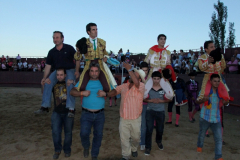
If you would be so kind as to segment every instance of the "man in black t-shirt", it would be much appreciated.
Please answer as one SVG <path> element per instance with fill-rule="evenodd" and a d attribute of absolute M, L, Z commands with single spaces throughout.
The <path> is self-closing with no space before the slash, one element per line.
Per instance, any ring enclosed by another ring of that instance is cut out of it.
<path fill-rule="evenodd" d="M 66 107 L 66 101 L 68 97 L 67 94 L 67 89 L 65 80 L 66 76 L 66 70 L 62 69 L 58 69 L 56 72 L 57 83 L 56 84 L 53 88 L 54 106 L 54 108 L 51 119 L 52 135 L 55 151 L 54 156 L 53 154 L 53 159 L 58 159 L 59 156 L 63 148 L 66 157 L 70 157 L 71 155 L 72 134 L 74 119 L 73 117 L 69 117 L 68 114 L 69 109 L 67 108 Z M 64 144 L 62 148 L 62 143 L 61 136 L 62 138 L 61 132 L 62 134 L 62 125 L 64 128 L 64 135 L 65 133 Z"/>
<path fill-rule="evenodd" d="M 56 69 L 60 69 L 61 68 L 66 70 L 66 76 L 65 81 L 71 80 L 75 81 L 76 80 L 74 79 L 79 77 L 79 71 L 80 61 L 76 61 L 76 65 L 75 67 L 74 60 L 74 55 L 76 51 L 75 50 L 71 45 L 65 44 L 63 43 L 64 39 L 63 33 L 59 31 L 55 31 L 53 34 L 53 41 L 55 45 L 55 47 L 50 50 L 47 57 L 46 64 L 44 71 L 44 75 L 42 81 L 41 79 L 41 84 L 44 85 L 44 89 L 42 98 L 42 102 L 41 107 L 39 110 L 35 111 L 35 114 L 41 114 L 49 112 L 47 109 L 51 107 L 51 92 L 53 87 L 57 82 L 56 73 Z M 74 117 L 75 101 L 75 97 L 71 96 L 70 93 L 71 89 L 75 86 L 72 84 L 68 85 L 70 86 L 66 86 L 67 90 L 67 95 L 66 106 L 69 110 L 68 116 L 70 117 Z M 51 67 L 54 71 L 50 74 Z"/>

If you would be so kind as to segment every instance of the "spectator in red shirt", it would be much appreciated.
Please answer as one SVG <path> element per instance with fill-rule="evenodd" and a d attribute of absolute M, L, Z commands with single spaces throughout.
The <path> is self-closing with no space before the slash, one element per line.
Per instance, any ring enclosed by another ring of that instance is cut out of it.
<path fill-rule="evenodd" d="M 6 61 L 6 57 L 5 59 L 4 55 L 2 55 L 1 62 L 2 63 Z"/>
<path fill-rule="evenodd" d="M 12 72 L 13 68 L 12 70 L 13 62 L 11 61 L 8 62 L 9 70 L 11 70 Z"/>

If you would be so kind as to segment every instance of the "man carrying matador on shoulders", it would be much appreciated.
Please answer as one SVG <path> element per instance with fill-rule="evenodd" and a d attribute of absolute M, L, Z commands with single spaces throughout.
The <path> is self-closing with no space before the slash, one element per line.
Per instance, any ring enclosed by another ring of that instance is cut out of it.
<path fill-rule="evenodd" d="M 83 53 L 86 61 L 86 64 L 83 71 L 80 76 L 79 80 L 79 84 L 77 88 L 80 92 L 85 90 L 89 80 L 90 79 L 89 74 L 89 69 L 90 63 L 98 63 L 100 67 L 101 71 L 100 72 L 99 79 L 102 85 L 105 92 L 110 92 L 111 88 L 115 88 L 115 86 L 117 86 L 116 82 L 111 72 L 106 64 L 106 62 L 111 64 L 115 66 L 119 66 L 119 62 L 115 59 L 109 57 L 107 52 L 106 49 L 106 43 L 103 39 L 97 38 L 98 31 L 97 29 L 97 25 L 94 23 L 88 23 L 86 27 L 86 31 L 89 36 L 89 38 L 84 37 L 77 41 L 76 45 L 77 51 L 74 56 L 75 60 L 79 60 L 83 57 L 82 56 Z"/>

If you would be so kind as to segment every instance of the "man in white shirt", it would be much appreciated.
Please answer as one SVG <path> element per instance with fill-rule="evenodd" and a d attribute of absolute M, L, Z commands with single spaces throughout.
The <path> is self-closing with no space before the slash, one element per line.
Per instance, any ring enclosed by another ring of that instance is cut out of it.
<path fill-rule="evenodd" d="M 21 59 L 18 63 L 18 71 L 22 71 L 23 66 L 23 62 L 22 64 Z"/>
<path fill-rule="evenodd" d="M 28 65 L 27 61 L 24 61 L 23 65 L 24 71 L 27 71 Z"/>
<path fill-rule="evenodd" d="M 32 64 L 30 62 L 28 65 L 28 70 L 32 70 Z"/>

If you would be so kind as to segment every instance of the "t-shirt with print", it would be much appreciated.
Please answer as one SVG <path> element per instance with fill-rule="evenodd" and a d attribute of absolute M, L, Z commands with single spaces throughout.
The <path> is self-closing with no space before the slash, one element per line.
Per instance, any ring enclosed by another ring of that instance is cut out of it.
<path fill-rule="evenodd" d="M 149 94 L 149 99 L 158 99 L 156 98 L 163 100 L 164 100 L 165 91 L 161 88 L 157 91 L 152 88 L 151 87 L 151 91 L 150 89 L 148 96 Z M 148 103 L 147 110 L 161 111 L 165 111 L 165 103 Z"/>
<path fill-rule="evenodd" d="M 64 81 L 60 82 L 57 82 L 57 83 L 53 88 L 54 106 L 54 111 L 58 113 L 63 114 L 68 112 L 68 108 L 67 110 L 66 105 L 67 93 L 66 82 Z"/>

